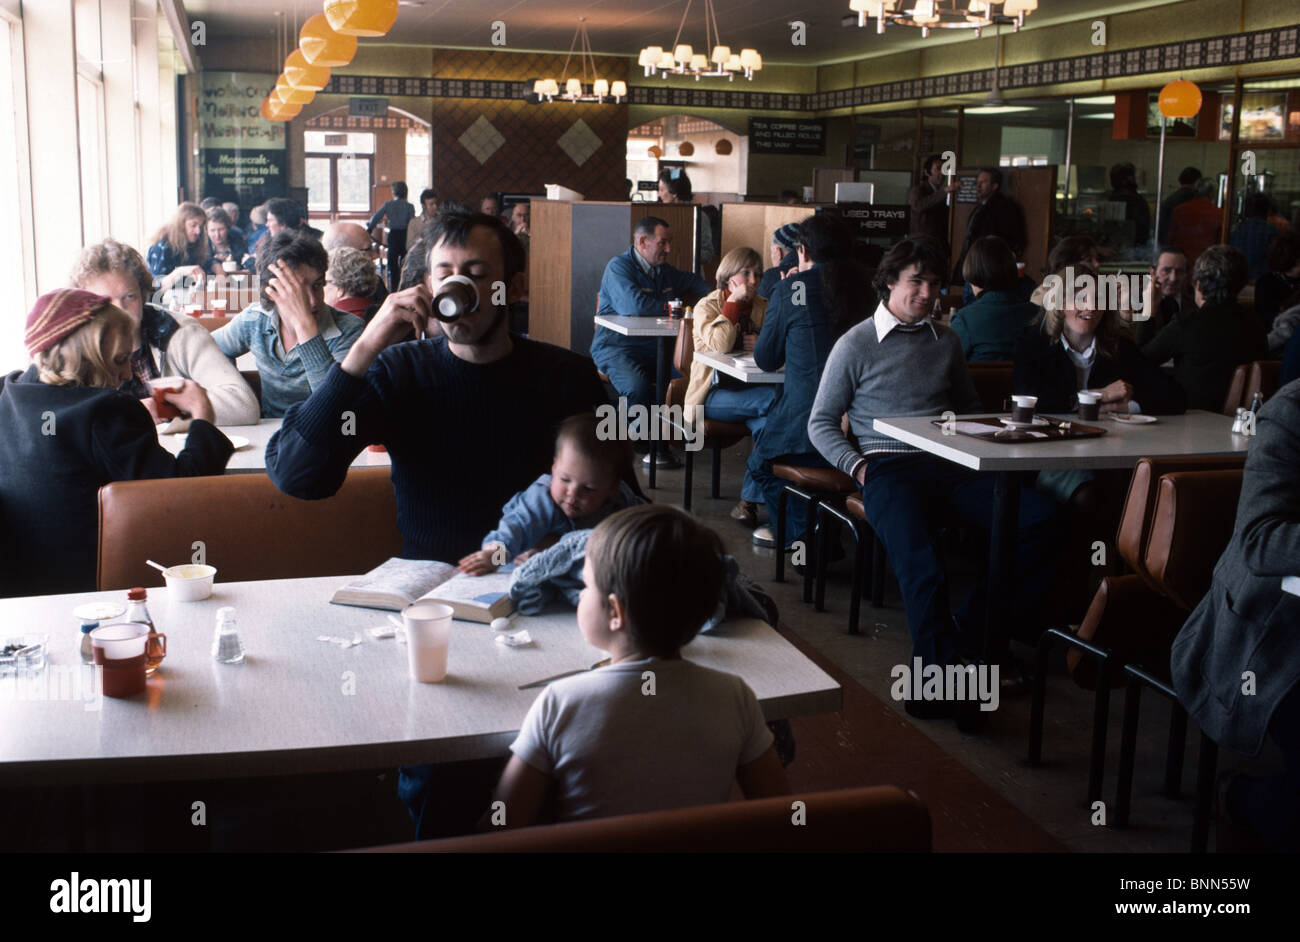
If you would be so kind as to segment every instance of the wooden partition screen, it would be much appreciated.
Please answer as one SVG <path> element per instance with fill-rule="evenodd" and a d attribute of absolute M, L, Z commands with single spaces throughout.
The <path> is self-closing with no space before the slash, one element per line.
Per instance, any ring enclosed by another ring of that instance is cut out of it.
<path fill-rule="evenodd" d="M 529 276 L 529 336 L 587 355 L 594 333 L 593 320 L 601 277 L 610 259 L 631 247 L 634 227 L 643 216 L 654 216 L 668 223 L 672 233 L 672 245 L 667 264 L 690 271 L 695 254 L 695 230 L 698 206 L 690 204 L 655 204 L 620 202 L 563 202 L 535 199 L 531 202 Z"/>
<path fill-rule="evenodd" d="M 1025 218 L 1027 243 L 1022 261 L 1026 264 L 1026 274 L 1036 281 L 1041 281 L 1042 271 L 1046 264 L 1051 236 L 1057 173 L 1055 166 L 1010 169 L 1001 167 L 1003 178 L 1001 189 L 1020 206 Z M 977 203 L 954 203 L 951 213 L 951 266 L 955 265 L 960 254 L 970 216 Z M 958 176 L 978 176 L 978 168 L 958 169 Z"/>
<path fill-rule="evenodd" d="M 767 203 L 728 203 L 722 205 L 722 221 L 721 256 L 737 246 L 748 246 L 758 251 L 763 260 L 763 268 L 769 267 L 768 247 L 771 242 L 773 232 L 782 225 L 801 222 L 811 216 L 815 210 L 813 206 Z"/>

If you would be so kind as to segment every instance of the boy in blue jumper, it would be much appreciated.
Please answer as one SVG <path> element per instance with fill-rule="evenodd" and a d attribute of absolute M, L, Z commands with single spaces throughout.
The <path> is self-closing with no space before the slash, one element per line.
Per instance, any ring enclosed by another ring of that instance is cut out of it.
<path fill-rule="evenodd" d="M 602 440 L 598 434 L 599 421 L 593 413 L 583 413 L 566 418 L 558 429 L 552 470 L 509 499 L 497 528 L 484 537 L 481 550 L 461 558 L 457 567 L 468 574 L 483 575 L 510 561 L 521 562 L 547 538 L 582 529 L 590 529 L 615 511 L 645 502 L 626 482 L 632 467 L 633 450 L 630 441 Z"/>

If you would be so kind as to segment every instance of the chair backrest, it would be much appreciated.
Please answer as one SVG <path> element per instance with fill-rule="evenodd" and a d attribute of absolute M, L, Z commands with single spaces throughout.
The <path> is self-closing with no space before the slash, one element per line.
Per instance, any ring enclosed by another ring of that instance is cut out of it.
<path fill-rule="evenodd" d="M 1116 538 L 1116 547 L 1123 561 L 1154 590 L 1162 591 L 1147 568 L 1146 558 L 1152 520 L 1156 507 L 1159 482 L 1163 475 L 1174 473 L 1209 470 L 1240 470 L 1244 465 L 1245 455 L 1226 456 L 1141 458 L 1134 468 Z"/>
<path fill-rule="evenodd" d="M 1253 389 L 1246 393 L 1250 371 L 1252 364 L 1239 364 L 1235 369 L 1229 384 L 1222 410 L 1223 414 L 1234 415 L 1237 408 L 1249 407 L 1250 403 L 1248 396 L 1253 395 Z"/>
<path fill-rule="evenodd" d="M 401 552 L 401 538 L 396 525 L 396 504 L 389 468 L 352 468 L 339 492 L 329 499 L 308 501 L 286 496 L 277 489 L 265 474 L 234 474 L 110 483 L 99 490 L 98 589 L 104 590 L 156 584 L 160 576 L 144 563 L 147 558 L 172 566 L 193 560 L 196 540 L 203 544 L 204 562 L 219 569 L 218 579 L 226 582 L 364 573 Z"/>
<path fill-rule="evenodd" d="M 968 372 L 985 411 L 994 412 L 1002 412 L 1005 401 L 1012 395 L 1013 363 L 1008 361 L 986 361 L 968 363 Z"/>
<path fill-rule="evenodd" d="M 240 373 L 244 380 L 254 393 L 260 406 L 262 402 L 262 383 L 260 373 L 256 370 L 241 370 Z"/>
<path fill-rule="evenodd" d="M 504 853 L 537 852 L 801 852 L 928 852 L 932 849 L 930 815 L 924 802 L 894 786 L 875 786 L 631 815 L 367 849 L 371 852 L 439 853 L 457 852 Z M 801 826 L 792 826 L 793 802 L 802 802 L 807 817 Z"/>
<path fill-rule="evenodd" d="M 1161 592 L 1175 604 L 1189 612 L 1198 604 L 1210 586 L 1214 567 L 1232 536 L 1244 473 L 1242 469 L 1171 473 L 1161 476 L 1146 554 L 1146 566 Z"/>
<path fill-rule="evenodd" d="M 1250 365 L 1242 395 L 1242 407 L 1250 408 L 1255 391 L 1261 392 L 1263 398 L 1266 402 L 1278 388 L 1281 368 L 1281 360 L 1253 361 Z"/>
<path fill-rule="evenodd" d="M 673 357 L 673 367 L 685 377 L 689 377 L 690 368 L 693 361 L 694 352 L 693 318 L 683 317 L 679 322 Z"/>

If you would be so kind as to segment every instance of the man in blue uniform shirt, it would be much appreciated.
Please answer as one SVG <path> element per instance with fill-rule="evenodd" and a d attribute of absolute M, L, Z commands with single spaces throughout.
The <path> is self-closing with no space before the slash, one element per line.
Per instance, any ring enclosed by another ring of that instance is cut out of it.
<path fill-rule="evenodd" d="M 638 222 L 634 232 L 634 244 L 627 252 L 609 260 L 600 284 L 598 316 L 663 317 L 666 313 L 666 302 L 679 297 L 684 304 L 693 304 L 711 291 L 709 284 L 696 274 L 675 269 L 666 263 L 671 247 L 671 229 L 667 222 L 656 217 L 645 217 Z M 652 337 L 628 337 L 598 326 L 590 353 L 599 370 L 607 375 L 619 394 L 627 399 L 629 409 L 635 405 L 649 407 L 654 400 L 657 344 L 662 341 Z"/>

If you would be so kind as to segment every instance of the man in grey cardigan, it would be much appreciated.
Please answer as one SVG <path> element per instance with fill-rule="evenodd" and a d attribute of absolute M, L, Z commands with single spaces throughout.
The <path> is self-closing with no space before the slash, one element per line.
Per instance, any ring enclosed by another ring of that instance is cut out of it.
<path fill-rule="evenodd" d="M 949 611 L 947 580 L 936 536 L 938 524 L 947 519 L 987 531 L 992 524 L 993 480 L 873 431 L 875 417 L 980 412 L 982 407 L 969 375 L 959 339 L 949 329 L 932 321 L 931 312 L 944 276 L 945 262 L 933 241 L 919 237 L 902 242 L 884 256 L 873 284 L 882 300 L 874 315 L 843 335 L 831 351 L 807 426 L 811 442 L 826 460 L 860 482 L 867 520 L 884 544 L 900 584 L 914 645 L 912 654 L 926 665 L 950 665 L 979 651 L 984 623 L 982 580 L 955 619 Z M 1056 510 L 1048 497 L 1022 489 L 1017 567 L 1017 613 L 1040 612 L 1053 558 L 1050 526 Z M 926 718 L 951 715 L 954 705 L 940 700 L 906 701 L 909 714 Z M 839 423 L 847 412 L 852 435 L 846 437 Z M 989 656 L 1003 662 L 1006 652 L 994 650 Z"/>
<path fill-rule="evenodd" d="M 1234 776 L 1224 792 L 1222 809 L 1231 824 L 1248 829 L 1255 838 L 1293 851 L 1300 848 L 1300 598 L 1284 587 L 1283 578 L 1300 576 L 1300 380 L 1279 389 L 1257 415 L 1256 436 L 1248 451 L 1233 536 L 1216 566 L 1210 590 L 1188 619 L 1174 643 L 1171 658 L 1172 680 L 1183 706 L 1204 732 L 1222 747 L 1250 756 L 1259 755 L 1267 732 L 1282 751 L 1285 771 L 1268 779 Z"/>

